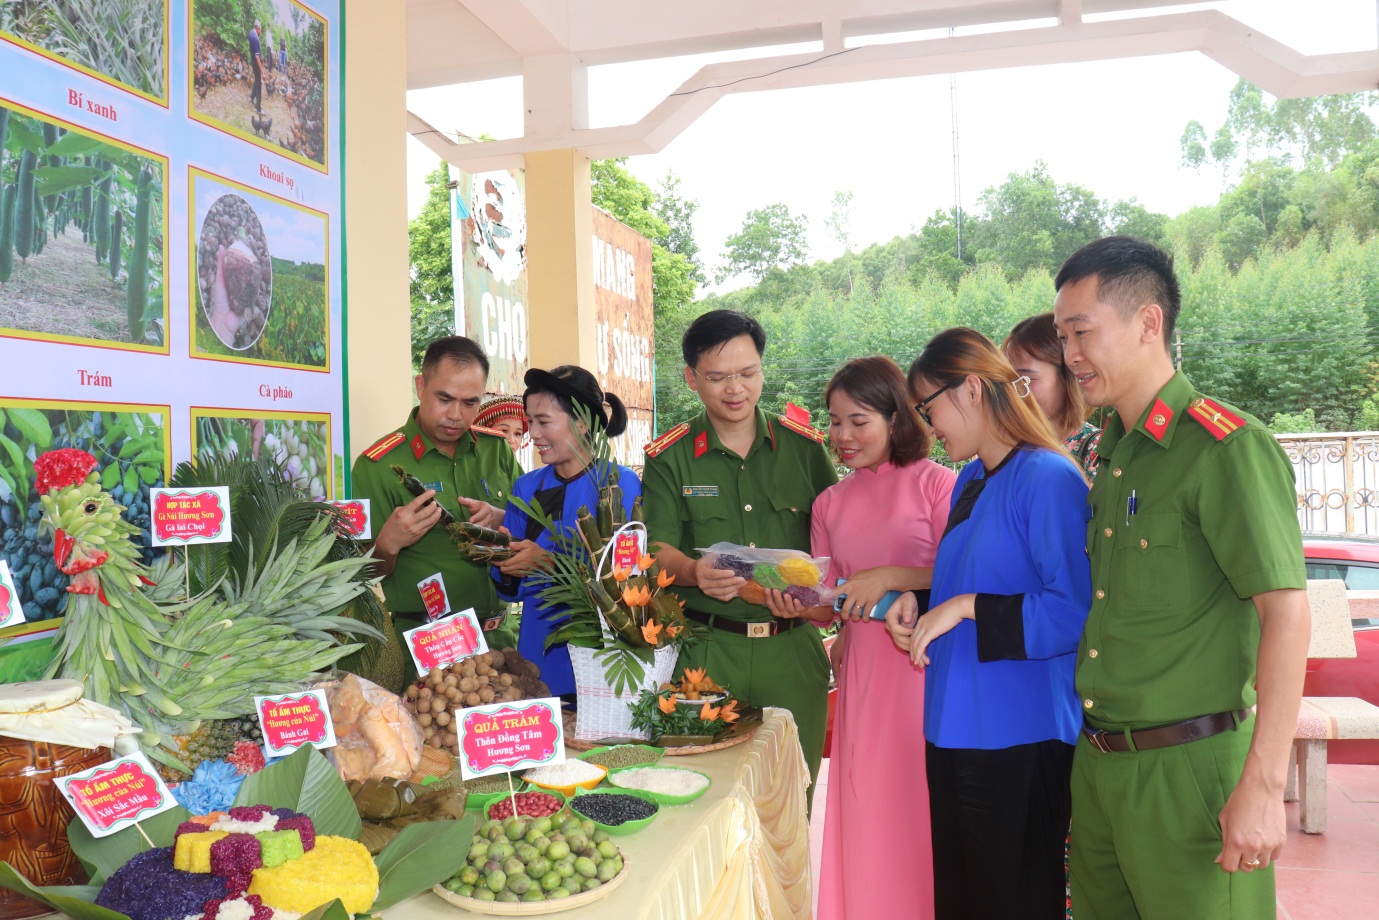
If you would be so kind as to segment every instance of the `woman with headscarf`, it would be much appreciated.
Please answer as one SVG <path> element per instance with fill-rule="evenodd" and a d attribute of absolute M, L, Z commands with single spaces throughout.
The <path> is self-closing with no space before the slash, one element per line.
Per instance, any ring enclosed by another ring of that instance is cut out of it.
<path fill-rule="evenodd" d="M 533 369 L 526 372 L 523 400 L 532 443 L 543 466 L 516 479 L 511 496 L 541 510 L 566 536 L 573 536 L 577 510 L 582 506 L 593 509 L 616 471 L 626 514 L 630 516 L 633 503 L 641 493 L 641 482 L 630 468 L 595 459 L 588 425 L 597 426 L 609 439 L 625 432 L 628 413 L 619 397 L 600 388 L 593 374 L 582 368 L 568 365 L 548 370 Z M 561 646 L 545 650 L 545 640 L 554 628 L 550 618 L 554 611 L 541 602 L 540 595 L 549 582 L 540 576 L 549 555 L 559 549 L 552 534 L 514 503 L 509 501 L 503 525 L 510 534 L 515 554 L 497 566 L 500 596 L 523 603 L 517 651 L 540 668 L 541 676 L 553 695 L 573 695 L 576 689 L 568 648 Z"/>

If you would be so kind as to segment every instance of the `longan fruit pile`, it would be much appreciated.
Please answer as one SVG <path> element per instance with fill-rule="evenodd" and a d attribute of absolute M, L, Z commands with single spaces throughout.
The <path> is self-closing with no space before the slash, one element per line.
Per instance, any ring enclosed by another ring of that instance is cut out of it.
<path fill-rule="evenodd" d="M 423 731 L 425 743 L 431 747 L 457 753 L 458 738 L 454 713 L 465 708 L 498 702 L 509 702 L 550 696 L 549 687 L 539 679 L 539 668 L 512 648 L 500 650 L 491 650 L 445 667 L 433 670 L 407 687 L 404 694 L 404 705 L 412 712 Z"/>

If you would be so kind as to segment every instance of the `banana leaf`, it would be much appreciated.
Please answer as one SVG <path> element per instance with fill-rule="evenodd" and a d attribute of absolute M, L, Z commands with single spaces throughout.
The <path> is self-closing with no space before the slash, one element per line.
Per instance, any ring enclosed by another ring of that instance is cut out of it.
<path fill-rule="evenodd" d="M 0 862 L 0 885 L 49 907 L 53 910 L 76 920 L 129 920 L 124 914 L 98 906 L 93 902 L 100 888 L 91 885 L 81 886 L 58 886 L 42 887 L 34 886 L 7 862 Z"/>
<path fill-rule="evenodd" d="M 74 853 L 86 868 L 92 884 L 97 891 L 106 879 L 132 858 L 151 849 L 139 831 L 143 830 L 156 847 L 173 846 L 176 829 L 179 824 L 190 819 L 190 813 L 179 806 L 139 822 L 139 827 L 128 827 L 114 834 L 101 838 L 95 838 L 81 821 L 74 819 L 68 827 L 68 839 Z"/>
<path fill-rule="evenodd" d="M 460 821 L 451 820 L 424 822 L 409 825 L 384 847 L 375 859 L 380 879 L 378 896 L 371 910 L 374 914 L 383 911 L 447 879 L 455 870 L 456 854 L 465 852 L 472 838 L 475 817 L 469 816 Z"/>
<path fill-rule="evenodd" d="M 345 908 L 340 900 L 336 899 L 301 916 L 298 920 L 351 920 L 351 916 Z"/>
<path fill-rule="evenodd" d="M 323 754 L 310 747 L 302 747 L 292 754 L 247 777 L 235 798 L 235 806 L 264 804 L 274 808 L 284 807 L 311 816 L 318 834 L 340 836 L 357 840 L 361 826 L 359 815 L 347 787 Z"/>

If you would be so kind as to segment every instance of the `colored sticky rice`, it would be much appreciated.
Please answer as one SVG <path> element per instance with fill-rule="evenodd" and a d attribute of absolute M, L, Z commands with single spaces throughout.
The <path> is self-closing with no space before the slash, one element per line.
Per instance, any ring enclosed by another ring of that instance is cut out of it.
<path fill-rule="evenodd" d="M 176 829 L 175 836 L 180 836 L 186 833 L 198 833 L 208 831 L 208 825 L 191 820 L 180 823 Z"/>
<path fill-rule="evenodd" d="M 232 834 L 210 845 L 210 859 L 211 871 L 218 875 L 228 876 L 234 873 L 250 874 L 264 864 L 261 854 L 259 839 L 255 836 L 244 834 Z"/>
<path fill-rule="evenodd" d="M 111 875 L 96 898 L 96 905 L 124 914 L 133 920 L 179 920 L 190 915 L 199 915 L 208 901 L 225 896 L 225 882 L 216 875 L 184 872 L 173 868 L 173 848 L 166 847 L 139 854 Z"/>
<path fill-rule="evenodd" d="M 249 892 L 260 896 L 265 904 L 276 909 L 305 913 L 338 897 L 350 913 L 365 913 L 376 899 L 379 880 L 377 868 L 367 849 L 356 841 L 328 835 L 317 837 L 314 848 L 300 858 L 274 868 L 262 868 L 254 872 Z"/>
<path fill-rule="evenodd" d="M 211 873 L 211 859 L 210 852 L 212 845 L 228 836 L 225 832 L 211 830 L 196 834 L 185 834 L 176 838 L 174 854 L 174 865 L 177 870 L 193 873 Z"/>
<path fill-rule="evenodd" d="M 206 904 L 202 920 L 272 920 L 274 911 L 263 903 L 258 896 L 250 895 L 246 897 L 211 901 Z"/>
<path fill-rule="evenodd" d="M 299 814 L 290 817 L 280 818 L 276 830 L 280 831 L 293 830 L 298 831 L 301 841 L 301 845 L 304 852 L 310 851 L 315 846 L 315 830 L 313 822 L 308 816 Z"/>
<path fill-rule="evenodd" d="M 302 857 L 304 853 L 303 843 L 299 833 L 294 830 L 276 830 L 259 834 L 255 836 L 260 845 L 262 858 L 262 867 L 271 868 Z"/>

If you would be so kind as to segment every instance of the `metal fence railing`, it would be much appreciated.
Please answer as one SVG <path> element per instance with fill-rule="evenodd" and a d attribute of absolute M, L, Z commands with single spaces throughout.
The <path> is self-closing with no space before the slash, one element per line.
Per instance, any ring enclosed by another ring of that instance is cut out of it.
<path fill-rule="evenodd" d="M 1292 462 L 1295 474 L 1299 521 L 1304 532 L 1379 535 L 1379 431 L 1318 434 L 1298 434 L 1276 435 Z"/>

